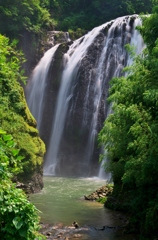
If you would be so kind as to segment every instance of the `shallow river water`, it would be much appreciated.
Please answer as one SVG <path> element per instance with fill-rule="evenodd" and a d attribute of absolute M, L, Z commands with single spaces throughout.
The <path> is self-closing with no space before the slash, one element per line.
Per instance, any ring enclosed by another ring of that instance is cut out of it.
<path fill-rule="evenodd" d="M 105 180 L 101 180 L 97 178 L 74 178 L 52 177 L 44 177 L 44 189 L 40 193 L 31 195 L 30 199 L 41 212 L 40 214 L 42 222 L 50 224 L 54 226 L 62 226 L 63 231 L 75 221 L 79 224 L 80 228 L 75 230 L 77 235 L 72 235 L 75 237 L 62 239 L 73 239 L 96 240 L 133 240 L 136 238 L 134 236 L 128 235 L 127 236 L 123 235 L 123 230 L 120 226 L 124 225 L 125 218 L 121 213 L 104 208 L 102 204 L 95 202 L 88 201 L 84 200 L 84 195 L 89 195 L 97 189 L 106 184 Z M 100 230 L 104 227 L 102 226 L 106 226 L 104 230 Z M 80 236 L 79 232 L 82 232 L 82 235 Z M 56 239 L 55 237 L 50 239 Z M 70 227 L 69 230 L 70 233 Z"/>

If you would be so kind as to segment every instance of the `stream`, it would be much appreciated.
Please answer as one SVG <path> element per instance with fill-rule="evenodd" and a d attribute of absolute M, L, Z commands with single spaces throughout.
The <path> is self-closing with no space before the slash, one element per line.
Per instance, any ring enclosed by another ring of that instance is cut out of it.
<path fill-rule="evenodd" d="M 39 193 L 30 195 L 30 199 L 40 211 L 41 222 L 47 224 L 47 229 L 45 229 L 45 235 L 51 236 L 53 237 L 47 237 L 47 239 L 60 239 L 67 240 L 71 239 L 94 240 L 135 240 L 136 238 L 131 235 L 124 235 L 122 226 L 125 223 L 126 217 L 119 212 L 114 211 L 104 208 L 103 204 L 97 202 L 93 202 L 84 200 L 84 195 L 88 195 L 90 194 L 106 183 L 105 180 L 101 180 L 97 178 L 82 178 L 48 177 L 44 177 L 44 186 L 43 190 Z M 72 223 L 75 221 L 79 224 L 79 228 L 72 227 Z M 104 225 L 106 229 L 102 230 Z"/>

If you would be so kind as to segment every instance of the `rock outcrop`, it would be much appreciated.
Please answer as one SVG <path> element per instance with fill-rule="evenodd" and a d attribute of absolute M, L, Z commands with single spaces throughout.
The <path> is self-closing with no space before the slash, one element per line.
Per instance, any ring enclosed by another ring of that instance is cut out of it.
<path fill-rule="evenodd" d="M 105 185 L 95 191 L 89 195 L 88 196 L 84 196 L 85 200 L 95 201 L 99 201 L 99 200 L 108 196 L 112 193 L 113 189 L 113 186 L 111 185 L 107 185 L 109 184 Z"/>

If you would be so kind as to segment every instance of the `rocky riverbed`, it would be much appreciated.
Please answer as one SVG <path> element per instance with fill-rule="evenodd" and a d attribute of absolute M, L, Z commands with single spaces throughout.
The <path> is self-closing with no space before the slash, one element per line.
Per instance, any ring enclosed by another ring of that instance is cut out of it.
<path fill-rule="evenodd" d="M 120 213 L 116 213 L 116 219 L 118 219 L 120 223 L 119 225 L 112 226 L 108 226 L 108 225 L 97 227 L 99 226 L 87 226 L 89 225 L 83 226 L 79 226 L 79 224 L 77 224 L 77 228 L 73 223 L 68 226 L 64 226 L 64 224 L 62 223 L 55 224 L 53 225 L 41 223 L 41 228 L 40 232 L 49 240 L 79 240 L 77 239 L 84 240 L 91 240 L 91 236 L 93 236 L 93 240 L 94 239 L 99 239 L 100 233 L 102 236 L 105 235 L 105 239 L 109 239 L 111 238 L 107 238 L 110 232 L 110 236 L 115 235 L 114 239 L 125 240 L 138 240 L 137 236 L 129 234 L 127 234 L 126 229 L 126 225 L 128 224 L 128 220 L 127 218 L 124 214 Z M 94 237 L 95 235 L 97 237 L 95 238 Z"/>
<path fill-rule="evenodd" d="M 46 239 L 51 240 L 61 240 L 84 239 L 88 237 L 90 229 L 89 227 L 79 227 L 78 225 L 77 229 L 73 224 L 69 226 L 65 226 L 61 223 L 56 224 L 52 226 L 53 225 L 41 223 L 41 228 L 40 232 L 45 236 L 46 236 Z"/>

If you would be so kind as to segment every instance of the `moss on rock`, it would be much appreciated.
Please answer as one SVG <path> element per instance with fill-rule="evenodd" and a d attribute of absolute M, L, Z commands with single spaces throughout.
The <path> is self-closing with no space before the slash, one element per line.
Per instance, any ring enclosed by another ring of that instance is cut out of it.
<path fill-rule="evenodd" d="M 19 80 L 23 79 L 23 75 L 20 71 L 20 67 L 21 59 L 23 59 L 23 55 L 15 50 L 15 48 L 10 46 L 9 41 L 6 37 L 0 35 L 0 48 L 1 52 L 0 69 L 0 124 L 2 129 L 13 136 L 14 140 L 17 144 L 16 147 L 20 150 L 20 154 L 24 157 L 23 161 L 22 159 L 23 171 L 16 179 L 20 178 L 20 181 L 34 182 L 36 181 L 31 179 L 33 175 L 38 175 L 37 179 L 42 178 L 42 167 L 43 159 L 45 151 L 45 146 L 42 140 L 40 139 L 38 131 L 36 128 L 36 122 L 29 110 L 25 98 L 23 89 L 19 83 Z M 41 183 L 38 185 L 41 186 Z"/>

